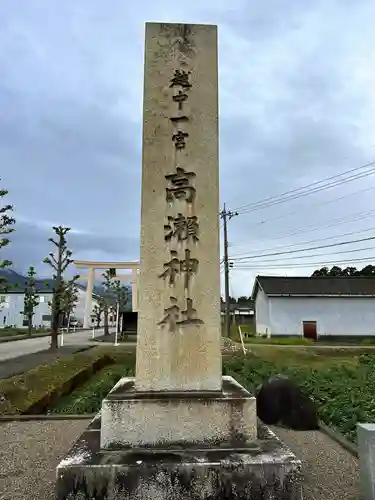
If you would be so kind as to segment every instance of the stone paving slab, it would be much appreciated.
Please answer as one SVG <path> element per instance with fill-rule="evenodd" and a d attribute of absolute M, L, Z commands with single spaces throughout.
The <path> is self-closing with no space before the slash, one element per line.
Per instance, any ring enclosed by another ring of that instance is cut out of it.
<path fill-rule="evenodd" d="M 54 494 L 56 468 L 61 459 L 70 448 L 73 443 L 89 424 L 90 420 L 44 420 L 38 421 L 0 423 L 0 482 L 0 500 L 55 500 Z M 319 431 L 297 432 L 273 427 L 272 429 L 302 461 L 305 476 L 304 493 L 304 500 L 360 500 L 358 460 L 329 437 Z"/>
<path fill-rule="evenodd" d="M 69 356 L 83 350 L 87 349 L 87 347 L 73 346 L 59 347 L 56 351 L 45 350 L 17 357 L 4 360 L 0 362 L 0 379 L 5 379 L 25 372 L 37 367 L 48 363 L 62 357 Z"/>

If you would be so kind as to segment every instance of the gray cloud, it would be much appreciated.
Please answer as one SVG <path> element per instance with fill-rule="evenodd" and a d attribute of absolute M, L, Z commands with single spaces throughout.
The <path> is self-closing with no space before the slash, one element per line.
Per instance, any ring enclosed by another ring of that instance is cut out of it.
<path fill-rule="evenodd" d="M 374 158 L 375 101 L 373 94 L 375 71 L 368 62 L 372 60 L 375 44 L 372 22 L 375 8 L 370 0 L 351 2 L 319 0 L 310 4 L 296 0 L 268 0 L 254 4 L 245 0 L 209 2 L 192 1 L 187 5 L 166 0 L 155 2 L 140 0 L 134 7 L 128 2 L 113 1 L 110 8 L 98 0 L 83 2 L 50 0 L 42 5 L 36 0 L 18 0 L 4 4 L 0 14 L 0 63 L 2 70 L 0 89 L 0 159 L 2 183 L 10 192 L 9 201 L 15 204 L 18 227 L 7 250 L 19 270 L 42 259 L 50 251 L 47 242 L 52 224 L 68 225 L 78 232 L 70 234 L 69 243 L 79 259 L 138 259 L 140 208 L 142 87 L 144 21 L 151 20 L 177 22 L 206 22 L 219 24 L 220 141 L 221 199 L 231 208 L 237 208 L 358 166 Z M 337 242 L 341 233 L 372 227 L 370 218 L 325 229 L 328 221 L 373 209 L 373 191 L 368 191 L 330 203 L 334 199 L 375 185 L 372 176 L 281 205 L 246 212 L 230 221 L 231 254 L 248 253 L 330 236 Z M 233 271 L 233 294 L 250 293 L 254 274 L 268 271 L 258 260 L 257 269 Z M 280 268 L 269 272 L 307 274 L 312 269 L 282 267 L 288 261 L 274 258 Z M 320 223 L 320 230 L 282 237 L 287 231 L 303 229 Z M 351 257 L 371 255 L 362 252 Z"/>

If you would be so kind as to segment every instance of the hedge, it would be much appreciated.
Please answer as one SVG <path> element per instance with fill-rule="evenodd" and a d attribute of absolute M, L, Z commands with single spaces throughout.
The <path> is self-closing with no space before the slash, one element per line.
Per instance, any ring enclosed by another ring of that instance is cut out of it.
<path fill-rule="evenodd" d="M 66 391 L 73 378 L 78 376 L 86 370 L 92 369 L 93 365 L 102 362 L 103 366 L 113 361 L 102 349 L 96 347 L 86 351 L 78 353 L 68 357 L 62 357 L 50 363 L 40 366 L 22 374 L 6 379 L 0 380 L 0 415 L 17 414 L 21 414 L 29 412 L 43 400 L 47 401 L 51 397 L 57 398 Z"/>
<path fill-rule="evenodd" d="M 84 413 L 95 413 L 100 409 L 102 400 L 105 398 L 109 391 L 117 382 L 122 377 L 134 375 L 134 359 L 127 362 L 107 367 L 91 377 L 88 381 L 79 388 L 59 400 L 58 404 L 54 407 L 50 408 L 51 413 L 83 414 Z"/>
<path fill-rule="evenodd" d="M 233 376 L 251 392 L 254 393 L 257 386 L 266 378 L 281 371 L 292 379 L 309 394 L 317 406 L 320 418 L 330 427 L 339 431 L 352 441 L 356 442 L 356 422 L 371 422 L 375 420 L 375 356 L 371 354 L 360 355 L 358 365 L 333 364 L 319 367 L 290 365 L 292 366 L 281 366 L 276 363 L 254 357 L 242 358 L 243 359 L 233 357 L 224 363 L 224 373 Z"/>

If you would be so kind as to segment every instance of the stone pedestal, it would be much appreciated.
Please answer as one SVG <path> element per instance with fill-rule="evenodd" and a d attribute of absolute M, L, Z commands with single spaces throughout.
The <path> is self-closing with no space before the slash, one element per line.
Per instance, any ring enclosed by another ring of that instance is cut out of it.
<path fill-rule="evenodd" d="M 136 446 L 152 447 L 175 446 L 190 446 L 211 447 L 226 442 L 237 443 L 256 439 L 256 400 L 240 385 L 231 377 L 223 377 L 223 389 L 220 393 L 212 392 L 159 392 L 147 393 L 135 391 L 133 378 L 122 378 L 102 402 L 102 426 L 100 444 L 102 449 L 112 449 Z"/>
<path fill-rule="evenodd" d="M 276 437 L 264 424 L 258 424 L 258 437 L 255 441 L 238 443 L 234 446 L 229 442 L 212 447 L 190 446 L 165 446 L 160 448 L 134 447 L 123 447 L 111 451 L 100 449 L 100 415 L 98 415 L 57 468 L 57 500 L 252 500 L 302 500 L 301 463 Z"/>

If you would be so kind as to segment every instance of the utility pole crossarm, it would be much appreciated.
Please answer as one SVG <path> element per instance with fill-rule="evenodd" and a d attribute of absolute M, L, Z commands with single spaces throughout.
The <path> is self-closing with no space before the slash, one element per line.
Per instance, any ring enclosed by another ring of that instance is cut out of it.
<path fill-rule="evenodd" d="M 230 339 L 230 306 L 229 299 L 230 301 L 229 288 L 229 270 L 228 247 L 228 238 L 227 221 L 233 217 L 238 215 L 238 212 L 227 211 L 225 203 L 224 207 L 219 216 L 223 219 L 224 243 L 224 268 L 225 290 L 225 319 L 226 337 Z"/>

